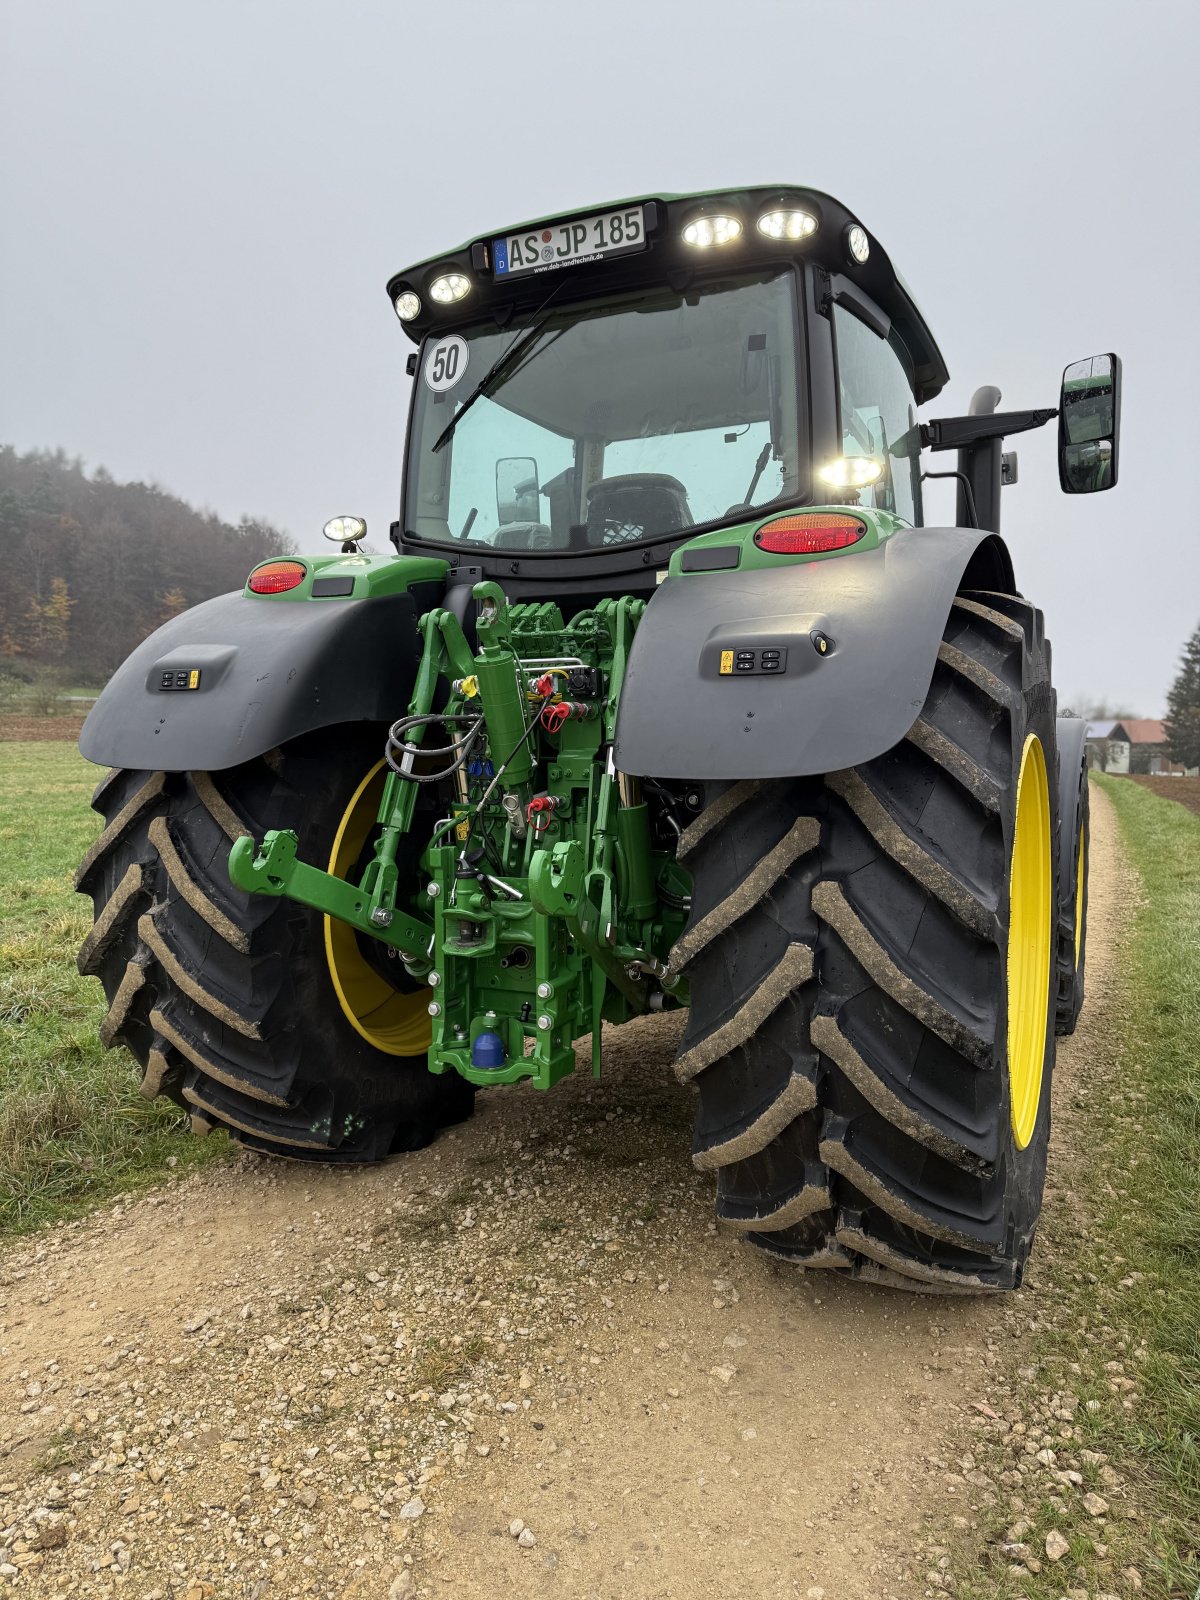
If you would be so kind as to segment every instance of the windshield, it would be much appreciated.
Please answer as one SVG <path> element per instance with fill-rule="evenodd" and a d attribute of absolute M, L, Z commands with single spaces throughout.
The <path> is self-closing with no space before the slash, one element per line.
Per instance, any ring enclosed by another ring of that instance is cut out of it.
<path fill-rule="evenodd" d="M 709 282 L 678 293 L 665 286 L 560 309 L 549 305 L 500 329 L 492 322 L 425 342 L 419 358 L 406 483 L 406 531 L 421 539 L 525 551 L 572 552 L 672 536 L 801 496 L 794 276 L 787 270 Z"/>

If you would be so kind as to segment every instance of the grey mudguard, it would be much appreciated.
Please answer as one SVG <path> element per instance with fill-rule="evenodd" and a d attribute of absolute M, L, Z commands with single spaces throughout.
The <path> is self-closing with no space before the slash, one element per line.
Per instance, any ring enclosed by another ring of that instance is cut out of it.
<path fill-rule="evenodd" d="M 977 530 L 926 528 L 900 532 L 875 549 L 833 559 L 727 572 L 685 574 L 667 579 L 652 599 L 634 637 L 614 736 L 616 766 L 634 775 L 706 780 L 813 775 L 858 765 L 886 751 L 905 736 L 924 704 L 953 599 L 961 587 L 1012 591 L 1012 564 L 998 536 Z M 721 674 L 721 655 L 725 652 L 781 652 L 783 670 Z M 829 641 L 824 655 L 818 649 L 820 635 Z"/>
<path fill-rule="evenodd" d="M 301 734 L 332 725 L 358 721 L 390 722 L 406 712 L 420 652 L 416 603 L 409 593 L 367 599 L 287 602 L 255 599 L 233 592 L 188 609 L 152 634 L 129 656 L 108 683 L 85 722 L 80 739 L 81 754 L 97 764 L 149 770 L 221 770 L 261 754 Z M 162 687 L 165 677 L 199 671 L 199 688 Z"/>

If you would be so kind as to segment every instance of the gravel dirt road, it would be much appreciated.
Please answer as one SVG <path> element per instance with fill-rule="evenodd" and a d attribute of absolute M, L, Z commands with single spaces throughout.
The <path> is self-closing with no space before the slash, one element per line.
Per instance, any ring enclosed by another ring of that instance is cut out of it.
<path fill-rule="evenodd" d="M 669 1074 L 679 1020 L 653 1018 L 610 1036 L 603 1082 L 581 1074 L 549 1095 L 503 1089 L 481 1094 L 476 1118 L 423 1152 L 362 1172 L 317 1170 L 246 1157 L 7 1249 L 0 1265 L 0 1576 L 27 1594 L 194 1600 L 304 1596 L 603 1597 L 899 1597 L 926 1591 L 931 1544 L 1004 1491 L 975 1467 L 971 1442 L 1003 1390 L 998 1373 L 1054 1281 L 1002 1301 L 908 1296 L 795 1273 L 712 1226 L 710 1181 L 688 1163 L 691 1098 Z M 1078 1036 L 1060 1047 L 1056 1102 L 1068 1103 L 1105 1051 L 1104 980 L 1117 940 L 1119 859 L 1111 807 L 1094 791 L 1088 1002 Z M 1068 1113 L 1057 1126 L 1046 1219 L 1065 1203 L 1078 1124 Z"/>

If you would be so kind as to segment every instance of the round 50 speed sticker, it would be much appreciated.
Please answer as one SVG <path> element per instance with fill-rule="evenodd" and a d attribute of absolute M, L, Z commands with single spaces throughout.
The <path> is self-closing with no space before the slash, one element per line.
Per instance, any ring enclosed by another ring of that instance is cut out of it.
<path fill-rule="evenodd" d="M 454 387 L 465 375 L 469 357 L 469 348 L 466 340 L 460 336 L 445 336 L 433 343 L 427 351 L 423 372 L 425 384 L 434 392 L 444 392 Z"/>

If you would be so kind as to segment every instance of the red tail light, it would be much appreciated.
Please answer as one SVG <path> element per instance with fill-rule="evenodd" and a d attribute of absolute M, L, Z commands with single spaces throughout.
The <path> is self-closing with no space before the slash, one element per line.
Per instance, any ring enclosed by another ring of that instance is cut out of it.
<path fill-rule="evenodd" d="M 302 562 L 291 560 L 278 560 L 265 563 L 254 570 L 248 580 L 248 588 L 256 594 L 276 594 L 294 589 L 305 580 L 307 569 Z"/>
<path fill-rule="evenodd" d="M 754 534 L 754 543 L 764 551 L 793 555 L 810 555 L 842 549 L 862 539 L 866 533 L 866 525 L 856 517 L 831 512 L 811 512 L 781 516 L 764 525 Z"/>

